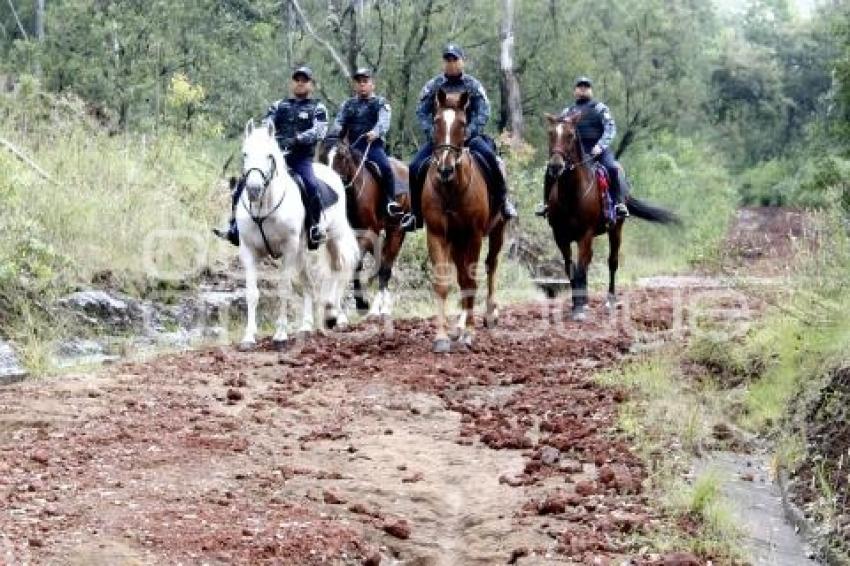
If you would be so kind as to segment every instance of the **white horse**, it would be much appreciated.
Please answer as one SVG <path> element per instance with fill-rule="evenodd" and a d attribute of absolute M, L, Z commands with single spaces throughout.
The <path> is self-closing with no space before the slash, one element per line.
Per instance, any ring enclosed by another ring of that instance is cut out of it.
<path fill-rule="evenodd" d="M 274 137 L 274 126 L 270 121 L 256 128 L 252 120 L 246 126 L 243 153 L 244 190 L 235 213 L 240 236 L 239 257 L 245 270 L 247 322 L 241 346 L 245 350 L 256 345 L 256 310 L 259 298 L 257 283 L 257 263 L 267 255 L 280 259 L 282 272 L 279 287 L 280 309 L 273 341 L 278 346 L 285 345 L 289 337 L 287 330 L 287 302 L 292 293 L 292 280 L 296 275 L 301 278 L 303 302 L 302 322 L 298 333 L 311 333 L 314 325 L 314 306 L 324 306 L 324 324 L 330 326 L 347 324 L 347 318 L 341 307 L 342 296 L 349 283 L 359 258 L 359 247 L 346 215 L 345 191 L 341 179 L 331 168 L 319 163 L 313 165 L 316 177 L 328 184 L 337 194 L 339 200 L 322 213 L 321 224 L 328 234 L 327 241 L 315 251 L 307 251 L 306 213 L 298 186 L 289 174 L 283 155 Z"/>

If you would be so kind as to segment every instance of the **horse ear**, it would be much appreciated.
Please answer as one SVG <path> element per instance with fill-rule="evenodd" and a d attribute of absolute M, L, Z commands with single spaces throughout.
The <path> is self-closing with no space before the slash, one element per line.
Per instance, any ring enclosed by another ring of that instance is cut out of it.
<path fill-rule="evenodd" d="M 545 121 L 549 126 L 553 126 L 558 122 L 558 118 L 555 116 L 549 113 L 544 113 L 544 117 Z"/>
<path fill-rule="evenodd" d="M 463 110 L 467 108 L 470 98 L 468 91 L 463 91 L 460 96 L 458 100 L 458 107 Z"/>
<path fill-rule="evenodd" d="M 275 133 L 275 126 L 273 121 L 271 120 L 267 120 L 265 125 L 266 125 L 267 130 L 268 134 L 270 137 L 274 137 Z"/>
<path fill-rule="evenodd" d="M 245 137 L 248 137 L 253 132 L 254 128 L 254 122 L 253 118 L 246 123 L 245 130 Z"/>
<path fill-rule="evenodd" d="M 437 98 L 438 107 L 445 107 L 447 102 L 447 95 L 444 89 L 440 88 L 437 93 L 436 99 Z"/>

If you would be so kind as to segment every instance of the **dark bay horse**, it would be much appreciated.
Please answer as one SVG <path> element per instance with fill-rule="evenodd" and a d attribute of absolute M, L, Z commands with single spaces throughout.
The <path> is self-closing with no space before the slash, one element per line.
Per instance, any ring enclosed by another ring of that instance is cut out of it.
<path fill-rule="evenodd" d="M 362 313 L 368 312 L 370 316 L 386 317 L 391 315 L 392 299 L 388 287 L 393 268 L 406 234 L 397 218 L 390 218 L 384 211 L 386 204 L 383 192 L 371 169 L 364 163 L 362 154 L 351 146 L 346 140 L 340 139 L 333 147 L 324 152 L 323 159 L 340 175 L 347 189 L 347 213 L 350 224 L 357 234 L 361 257 L 353 283 L 355 299 L 358 311 Z M 363 264 L 362 255 L 370 252 L 378 265 L 378 293 L 371 306 L 366 299 L 361 278 Z M 392 157 L 391 162 L 396 178 L 408 180 L 408 168 L 406 164 Z M 410 213 L 410 199 L 408 194 L 400 197 L 399 202 L 406 213 Z M 379 247 L 379 237 L 383 230 L 385 238 Z"/>
<path fill-rule="evenodd" d="M 578 321 L 585 320 L 588 300 L 587 289 L 587 274 L 593 253 L 592 245 L 594 237 L 607 232 L 609 240 L 609 282 L 606 308 L 613 309 L 616 304 L 615 278 L 618 265 L 623 225 L 622 217 L 614 222 L 608 221 L 605 212 L 604 195 L 599 189 L 596 177 L 589 164 L 592 158 L 583 155 L 575 126 L 582 115 L 576 114 L 560 118 L 545 113 L 549 140 L 549 159 L 546 172 L 548 219 L 557 245 L 564 259 L 565 269 L 572 288 L 572 319 Z M 679 224 L 678 218 L 671 212 L 645 203 L 632 197 L 627 197 L 626 204 L 630 214 L 638 218 L 664 224 Z M 573 262 L 571 255 L 571 242 L 576 242 L 578 247 L 578 263 Z M 626 178 L 621 173 L 621 183 Z"/>
<path fill-rule="evenodd" d="M 449 95 L 441 89 L 437 94 L 433 132 L 434 152 L 427 172 L 422 195 L 422 211 L 427 233 L 427 243 L 433 271 L 433 285 L 438 304 L 436 337 L 433 350 L 438 353 L 449 353 L 452 345 L 447 332 L 446 305 L 451 269 L 453 263 L 461 295 L 462 312 L 457 323 L 458 344 L 468 347 L 472 345 L 474 329 L 473 310 L 477 284 L 478 261 L 484 237 L 489 237 L 489 250 L 485 261 L 488 287 L 485 320 L 487 326 L 496 325 L 499 310 L 495 301 L 495 280 L 499 253 L 503 244 L 506 223 L 492 201 L 483 172 L 468 148 L 464 147 L 466 136 L 466 109 L 470 99 L 467 92 Z"/>

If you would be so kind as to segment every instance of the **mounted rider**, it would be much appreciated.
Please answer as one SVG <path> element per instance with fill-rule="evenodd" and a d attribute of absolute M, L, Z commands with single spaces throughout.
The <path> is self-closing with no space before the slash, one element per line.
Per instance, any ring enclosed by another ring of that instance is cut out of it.
<path fill-rule="evenodd" d="M 610 146 L 616 134 L 616 124 L 609 108 L 603 103 L 593 99 L 592 80 L 585 76 L 579 76 L 574 83 L 574 93 L 575 103 L 564 109 L 559 118 L 577 114 L 581 116 L 576 126 L 584 155 L 591 155 L 606 169 L 609 179 L 609 191 L 614 202 L 617 216 L 621 218 L 629 217 L 629 213 L 625 203 L 620 176 L 620 170 Z M 547 214 L 546 202 L 548 198 L 547 192 L 550 184 L 548 179 L 544 191 L 544 202 L 539 205 L 536 214 L 543 217 Z"/>
<path fill-rule="evenodd" d="M 367 68 L 358 68 L 352 75 L 353 88 L 356 95 L 342 103 L 328 138 L 331 143 L 334 138 L 342 138 L 347 140 L 353 148 L 363 154 L 363 159 L 374 162 L 380 171 L 379 183 L 387 201 L 386 211 L 389 217 L 400 219 L 402 227 L 406 227 L 413 222 L 413 216 L 405 214 L 401 204 L 396 200 L 394 172 L 385 149 L 385 140 L 390 128 L 391 120 L 391 107 L 384 97 L 374 95 L 375 85 L 371 70 Z"/>
<path fill-rule="evenodd" d="M 434 149 L 432 133 L 436 94 L 441 89 L 448 93 L 468 92 L 470 99 L 467 109 L 467 138 L 465 145 L 483 157 L 492 177 L 494 195 L 503 217 L 507 220 L 517 217 L 517 211 L 507 198 L 507 187 L 493 143 L 484 136 L 484 129 L 490 117 L 490 104 L 483 86 L 474 76 L 464 73 L 464 53 L 460 46 L 448 43 L 443 52 L 443 72 L 430 80 L 423 88 L 420 94 L 416 115 L 426 140 L 413 158 L 410 167 L 410 187 L 414 213 L 421 223 L 421 195 L 427 163 L 432 156 Z"/>
<path fill-rule="evenodd" d="M 308 228 L 308 245 L 313 249 L 327 239 L 327 235 L 319 223 L 322 208 L 322 204 L 318 195 L 318 183 L 313 170 L 315 147 L 324 138 L 328 127 L 328 113 L 324 104 L 311 97 L 314 87 L 313 72 L 308 66 L 298 66 L 291 75 L 290 97 L 276 102 L 269 107 L 264 118 L 274 124 L 278 145 L 284 153 L 287 166 L 301 178 L 307 198 L 305 204 Z M 244 184 L 240 181 L 233 193 L 233 214 L 227 231 L 214 229 L 215 234 L 229 241 L 235 245 L 239 245 L 238 231 L 235 220 L 235 209 L 239 201 Z"/>

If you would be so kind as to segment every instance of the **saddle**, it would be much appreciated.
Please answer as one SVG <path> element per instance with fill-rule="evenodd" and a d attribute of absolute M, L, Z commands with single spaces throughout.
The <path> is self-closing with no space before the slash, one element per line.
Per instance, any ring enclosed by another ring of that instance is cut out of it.
<path fill-rule="evenodd" d="M 320 205 L 319 212 L 323 211 L 337 202 L 339 198 L 336 192 L 322 180 L 316 177 L 317 183 L 317 194 Z M 312 205 L 309 201 L 304 182 L 300 175 L 290 169 L 289 173 L 298 187 L 305 209 L 310 210 Z"/>
<path fill-rule="evenodd" d="M 394 196 L 398 197 L 400 195 L 409 193 L 410 189 L 409 183 L 400 178 L 396 175 L 393 175 L 394 183 Z M 365 165 L 366 169 L 370 172 L 376 181 L 380 181 L 383 177 L 377 164 L 374 161 L 368 160 Z"/>
<path fill-rule="evenodd" d="M 604 208 L 604 213 L 606 223 L 616 223 L 617 217 L 615 207 L 615 203 L 609 191 L 610 183 L 610 179 L 606 168 L 597 162 L 593 162 L 592 167 L 592 171 L 595 176 Z M 624 171 L 621 165 L 617 163 L 619 170 L 620 188 L 624 196 L 628 195 L 629 191 L 629 186 L 626 180 Z"/>

